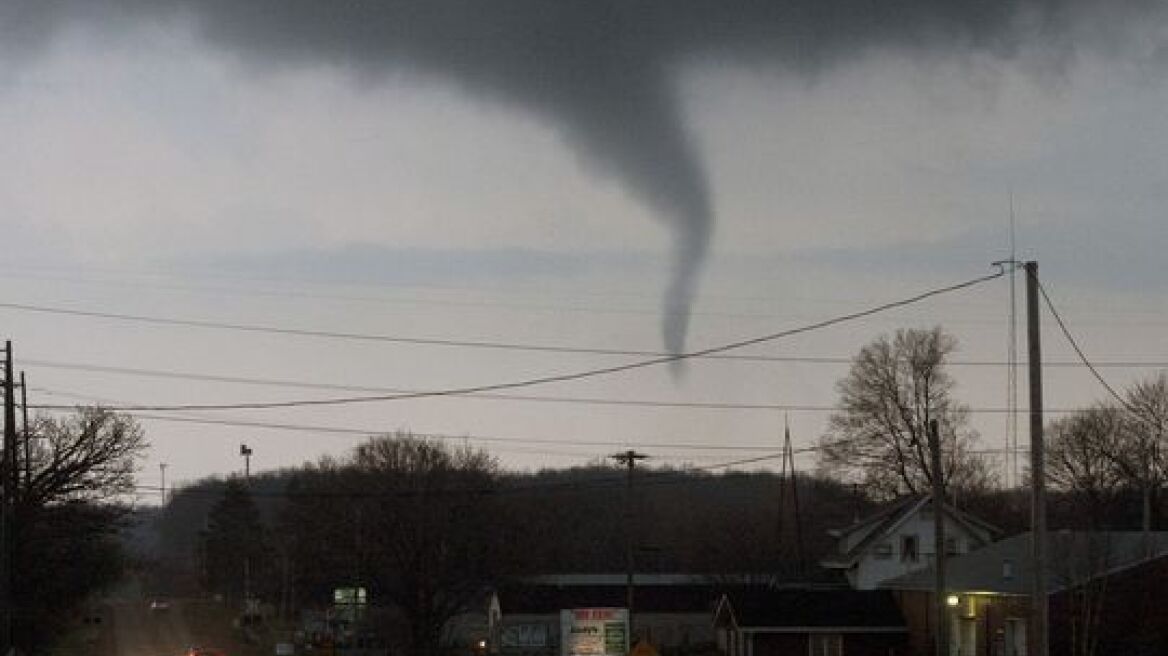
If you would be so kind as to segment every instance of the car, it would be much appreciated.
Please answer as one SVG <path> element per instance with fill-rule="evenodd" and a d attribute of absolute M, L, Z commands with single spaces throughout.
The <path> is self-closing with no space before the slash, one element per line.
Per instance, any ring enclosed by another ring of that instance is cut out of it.
<path fill-rule="evenodd" d="M 150 602 L 149 607 L 150 612 L 164 612 L 170 610 L 170 605 L 168 601 L 159 599 L 155 599 Z"/>

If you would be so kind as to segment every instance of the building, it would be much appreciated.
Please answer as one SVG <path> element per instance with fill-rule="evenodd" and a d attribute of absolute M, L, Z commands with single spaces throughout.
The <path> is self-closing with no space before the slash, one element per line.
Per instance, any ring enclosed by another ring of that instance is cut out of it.
<path fill-rule="evenodd" d="M 593 575 L 561 575 L 538 577 L 499 586 L 471 611 L 454 618 L 447 624 L 443 642 L 452 653 L 476 653 L 484 649 L 505 656 L 561 656 L 562 612 L 579 609 L 625 609 L 627 601 L 624 575 Z M 710 577 L 687 575 L 643 575 L 636 576 L 633 628 L 633 640 L 643 639 L 654 645 L 662 656 L 684 656 L 716 653 L 716 641 L 713 626 L 713 612 L 718 599 L 718 588 Z"/>
<path fill-rule="evenodd" d="M 891 505 L 883 510 L 848 527 L 829 532 L 838 540 L 838 552 L 820 562 L 822 567 L 844 573 L 853 589 L 874 590 L 881 582 L 929 567 L 933 559 L 934 518 L 931 496 L 926 495 L 907 498 Z M 959 555 L 976 550 L 990 543 L 999 531 L 987 523 L 967 513 L 962 512 L 947 504 L 943 504 L 947 550 L 949 554 Z"/>
<path fill-rule="evenodd" d="M 727 656 L 784 656 L 788 655 L 837 656 L 887 656 L 907 653 L 908 628 L 890 592 L 878 590 L 855 590 L 848 588 L 753 588 L 727 592 L 721 598 L 714 617 L 720 650 Z"/>
<path fill-rule="evenodd" d="M 1049 653 L 1066 655 L 1168 653 L 1168 532 L 1145 534 L 1138 532 L 1065 532 L 1048 532 L 1046 584 L 1049 612 Z M 949 560 L 946 567 L 946 594 L 950 617 L 950 654 L 965 656 L 1024 656 L 1033 651 L 1033 634 L 1030 628 L 1030 595 L 1034 577 L 1030 565 L 1031 533 L 1024 533 Z M 931 653 L 936 628 L 933 571 L 931 567 L 880 584 L 895 595 L 909 627 L 909 641 L 914 653 Z"/>

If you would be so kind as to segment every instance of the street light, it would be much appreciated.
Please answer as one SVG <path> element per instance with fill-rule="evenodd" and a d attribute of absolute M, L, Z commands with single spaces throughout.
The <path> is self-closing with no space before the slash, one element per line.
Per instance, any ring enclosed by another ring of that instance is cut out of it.
<path fill-rule="evenodd" d="M 240 444 L 240 454 L 245 460 L 245 480 L 250 478 L 250 458 L 253 452 L 253 450 L 245 444 Z"/>

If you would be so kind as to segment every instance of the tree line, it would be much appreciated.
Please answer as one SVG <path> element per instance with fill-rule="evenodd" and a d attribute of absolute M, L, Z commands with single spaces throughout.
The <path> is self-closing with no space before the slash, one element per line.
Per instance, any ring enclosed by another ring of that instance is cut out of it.
<path fill-rule="evenodd" d="M 372 438 L 343 456 L 330 456 L 298 468 L 242 479 L 210 480 L 176 491 L 159 521 L 159 561 L 152 586 L 177 594 L 210 592 L 239 603 L 247 593 L 279 610 L 326 607 L 336 588 L 365 587 L 376 605 L 392 606 L 401 615 L 395 639 L 416 654 L 437 654 L 440 631 L 450 617 L 464 611 L 488 589 L 519 577 L 552 573 L 610 573 L 624 571 L 626 479 L 619 468 L 603 465 L 525 473 L 506 471 L 485 451 L 400 433 Z M 632 538 L 638 572 L 690 572 L 711 575 L 796 573 L 779 532 L 780 479 L 770 472 L 709 474 L 648 467 L 634 478 Z M 833 548 L 826 529 L 846 525 L 873 506 L 856 488 L 809 474 L 797 479 L 809 563 Z"/>

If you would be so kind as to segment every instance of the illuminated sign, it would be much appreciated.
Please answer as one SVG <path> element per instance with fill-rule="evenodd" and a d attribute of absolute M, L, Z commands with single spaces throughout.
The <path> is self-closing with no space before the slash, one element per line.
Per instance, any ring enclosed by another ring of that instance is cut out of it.
<path fill-rule="evenodd" d="M 592 608 L 592 609 L 561 610 L 562 656 L 625 656 L 628 652 L 628 614 L 625 608 Z"/>

